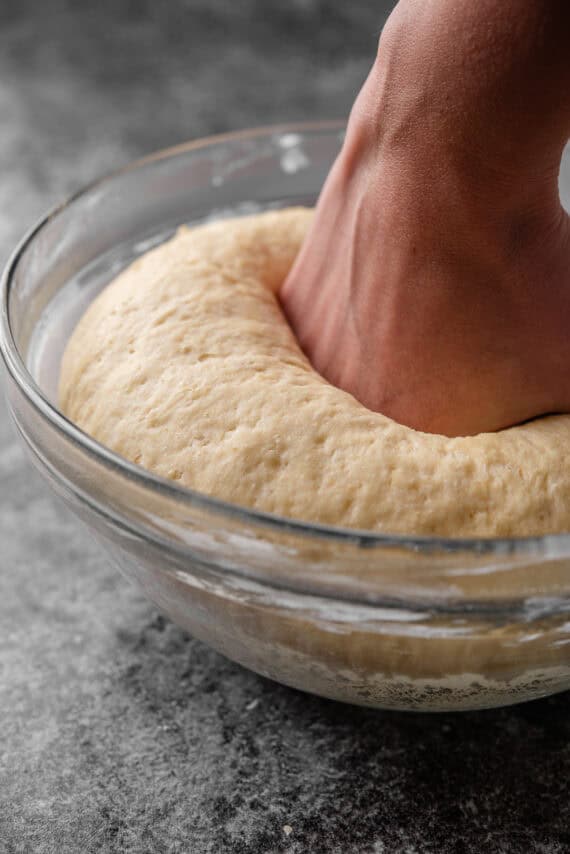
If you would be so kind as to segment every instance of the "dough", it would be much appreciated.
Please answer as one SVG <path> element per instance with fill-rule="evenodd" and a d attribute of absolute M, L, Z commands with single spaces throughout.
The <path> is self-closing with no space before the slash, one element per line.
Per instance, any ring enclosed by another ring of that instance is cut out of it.
<path fill-rule="evenodd" d="M 570 530 L 570 416 L 549 416 L 498 433 L 452 438 L 416 432 L 366 408 L 317 374 L 299 347 L 281 311 L 275 295 L 298 250 L 312 214 L 308 209 L 294 208 L 179 230 L 174 238 L 137 260 L 99 295 L 79 323 L 68 344 L 61 368 L 60 395 L 62 410 L 85 431 L 126 458 L 184 486 L 243 505 L 297 519 L 390 533 L 451 536 L 525 536 Z M 453 389 L 449 389 L 449 405 L 453 406 Z"/>

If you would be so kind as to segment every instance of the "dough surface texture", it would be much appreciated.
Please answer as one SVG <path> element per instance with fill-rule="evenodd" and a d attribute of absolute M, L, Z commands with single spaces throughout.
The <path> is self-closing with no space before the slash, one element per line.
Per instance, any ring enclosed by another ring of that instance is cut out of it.
<path fill-rule="evenodd" d="M 493 434 L 453 438 L 416 432 L 364 407 L 350 395 L 324 381 L 304 356 L 280 309 L 276 294 L 296 255 L 312 215 L 308 209 L 293 208 L 178 230 L 174 238 L 138 259 L 96 298 L 76 327 L 64 354 L 60 379 L 60 403 L 66 415 L 97 440 L 133 462 L 182 485 L 228 501 L 293 518 L 388 533 L 450 536 L 525 536 L 570 530 L 570 416 L 549 416 Z"/>

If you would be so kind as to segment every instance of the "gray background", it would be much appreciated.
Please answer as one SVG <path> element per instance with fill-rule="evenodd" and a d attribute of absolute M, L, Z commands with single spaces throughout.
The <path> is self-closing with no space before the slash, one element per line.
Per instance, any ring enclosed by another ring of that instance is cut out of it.
<path fill-rule="evenodd" d="M 226 661 L 159 616 L 106 562 L 79 524 L 52 498 L 17 446 L 2 399 L 0 413 L 0 852 L 169 852 L 253 854 L 257 852 L 363 852 L 417 854 L 456 852 L 569 852 L 570 695 L 494 712 L 437 716 L 372 712 L 335 704 L 277 686 Z M 389 2 L 211 0 L 66 2 L 62 0 L 0 0 L 0 256 L 3 262 L 16 239 L 49 206 L 100 173 L 154 149 L 213 132 L 288 120 L 344 116 L 368 69 Z"/>

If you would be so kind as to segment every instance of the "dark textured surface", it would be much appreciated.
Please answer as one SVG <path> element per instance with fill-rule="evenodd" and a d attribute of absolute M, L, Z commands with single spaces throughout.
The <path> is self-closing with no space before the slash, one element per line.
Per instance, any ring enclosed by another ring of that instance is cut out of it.
<path fill-rule="evenodd" d="M 499 712 L 437 716 L 370 712 L 337 705 L 279 687 L 232 665 L 161 618 L 105 561 L 78 523 L 54 500 L 30 468 L 16 444 L 2 400 L 0 414 L 0 852 L 170 852 L 252 854 L 271 852 L 454 854 L 458 852 L 555 853 L 570 851 L 570 699 L 567 695 Z M 344 115 L 368 67 L 388 3 L 250 0 L 185 2 L 0 0 L 0 256 L 4 259 L 15 239 L 46 207 L 97 174 L 151 150 L 208 133 L 269 122 Z"/>

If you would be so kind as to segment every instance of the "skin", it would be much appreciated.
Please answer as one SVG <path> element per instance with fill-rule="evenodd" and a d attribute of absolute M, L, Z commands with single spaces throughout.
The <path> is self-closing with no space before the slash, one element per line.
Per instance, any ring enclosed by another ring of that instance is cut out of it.
<path fill-rule="evenodd" d="M 351 112 L 345 144 L 324 186 L 309 235 L 280 293 L 283 309 L 308 357 L 324 378 L 351 393 L 365 405 L 417 430 L 454 436 L 499 430 L 547 413 L 570 412 L 570 221 L 559 200 L 558 177 L 562 152 L 570 134 L 570 2 L 560 0 L 400 0 L 381 36 L 376 60 Z"/>

